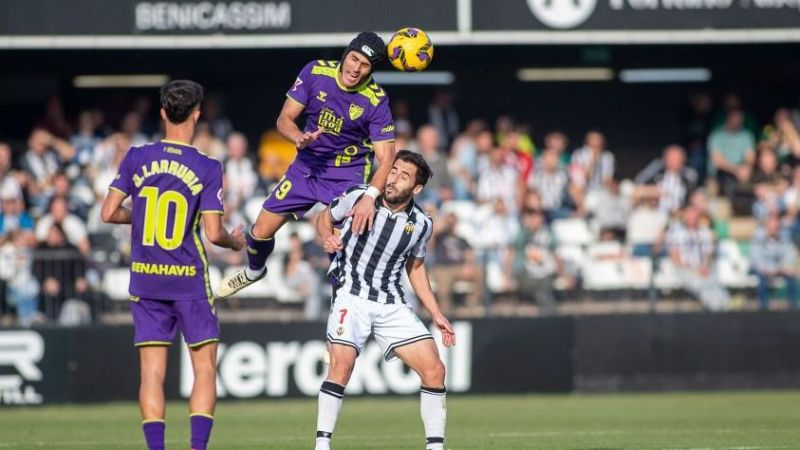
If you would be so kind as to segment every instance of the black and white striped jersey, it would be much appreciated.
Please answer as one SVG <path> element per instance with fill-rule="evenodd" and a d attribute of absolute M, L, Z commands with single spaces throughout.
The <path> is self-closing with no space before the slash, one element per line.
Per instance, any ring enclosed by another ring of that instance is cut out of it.
<path fill-rule="evenodd" d="M 404 294 L 401 284 L 402 275 L 408 258 L 425 259 L 427 245 L 432 233 L 432 220 L 412 201 L 404 210 L 394 213 L 383 205 L 382 197 L 377 197 L 374 223 L 370 232 L 356 235 L 351 231 L 352 218 L 346 215 L 364 194 L 369 186 L 360 185 L 352 187 L 342 196 L 334 200 L 330 206 L 330 214 L 335 223 L 343 220 L 342 239 L 344 248 L 335 256 L 328 273 L 335 276 L 337 281 L 336 292 L 345 292 L 364 299 L 381 303 L 405 303 Z"/>

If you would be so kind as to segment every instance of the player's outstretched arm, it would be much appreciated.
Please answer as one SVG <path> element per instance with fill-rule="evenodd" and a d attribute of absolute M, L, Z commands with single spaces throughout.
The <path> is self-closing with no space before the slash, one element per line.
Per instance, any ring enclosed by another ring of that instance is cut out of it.
<path fill-rule="evenodd" d="M 222 215 L 216 212 L 207 212 L 203 214 L 203 223 L 206 236 L 210 242 L 217 246 L 237 251 L 241 250 L 245 245 L 245 239 L 242 230 L 242 226 L 237 227 L 232 233 L 229 233 L 222 223 Z"/>
<path fill-rule="evenodd" d="M 127 198 L 127 195 L 120 191 L 115 189 L 110 189 L 102 207 L 101 214 L 103 221 L 107 223 L 124 224 L 131 224 L 131 211 L 122 205 L 123 201 Z"/>
<path fill-rule="evenodd" d="M 374 150 L 378 164 L 378 168 L 370 182 L 370 187 L 365 196 L 356 204 L 351 213 L 353 217 L 353 223 L 352 228 L 355 234 L 359 234 L 371 230 L 375 213 L 375 199 L 382 192 L 396 156 L 396 152 L 394 141 L 380 141 L 374 143 Z"/>
<path fill-rule="evenodd" d="M 299 151 L 315 140 L 321 135 L 324 129 L 320 128 L 312 132 L 304 132 L 300 130 L 296 121 L 305 108 L 305 105 L 289 97 L 285 101 L 276 123 L 277 129 L 281 135 L 295 144 Z"/>
<path fill-rule="evenodd" d="M 336 235 L 334 231 L 334 224 L 331 215 L 330 206 L 320 213 L 316 215 L 315 225 L 318 235 L 322 241 L 324 250 L 329 253 L 336 253 L 344 247 L 340 236 Z"/>
<path fill-rule="evenodd" d="M 419 300 L 430 313 L 434 324 L 438 327 L 442 334 L 443 346 L 448 347 L 453 346 L 456 342 L 454 330 L 448 319 L 442 313 L 439 308 L 433 292 L 431 288 L 429 278 L 424 264 L 424 260 L 416 258 L 409 258 L 406 264 L 406 268 L 410 283 Z"/>

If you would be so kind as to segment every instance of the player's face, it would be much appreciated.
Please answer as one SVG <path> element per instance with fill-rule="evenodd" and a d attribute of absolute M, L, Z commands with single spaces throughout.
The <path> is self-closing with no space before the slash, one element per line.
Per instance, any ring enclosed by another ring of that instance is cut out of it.
<path fill-rule="evenodd" d="M 350 88 L 356 86 L 368 76 L 372 65 L 366 57 L 354 51 L 350 51 L 345 57 L 341 65 L 340 80 L 346 87 Z"/>
<path fill-rule="evenodd" d="M 398 159 L 394 164 L 387 179 L 384 195 L 385 200 L 390 203 L 395 204 L 403 203 L 408 200 L 414 195 L 418 194 L 422 189 L 423 185 L 417 185 L 415 180 L 417 167 L 415 165 Z"/>

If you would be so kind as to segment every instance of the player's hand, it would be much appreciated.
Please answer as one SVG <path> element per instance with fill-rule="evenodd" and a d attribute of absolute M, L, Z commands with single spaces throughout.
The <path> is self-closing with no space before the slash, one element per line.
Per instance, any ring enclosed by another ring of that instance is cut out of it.
<path fill-rule="evenodd" d="M 366 231 L 370 231 L 372 227 L 375 213 L 375 199 L 367 195 L 363 195 L 362 197 L 354 207 L 347 215 L 353 217 L 352 225 L 351 228 L 356 235 L 361 234 Z"/>
<path fill-rule="evenodd" d="M 300 137 L 296 139 L 295 143 L 298 150 L 302 149 L 309 145 L 312 142 L 319 138 L 320 135 L 324 132 L 324 128 L 320 127 L 316 131 L 312 132 L 304 132 Z"/>
<path fill-rule="evenodd" d="M 442 339 L 444 347 L 450 347 L 456 345 L 456 339 L 454 331 L 450 322 L 444 315 L 440 313 L 432 317 L 434 323 L 440 331 L 442 335 Z"/>
<path fill-rule="evenodd" d="M 323 243 L 324 250 L 328 253 L 335 253 L 343 249 L 343 243 L 339 235 L 333 234 L 326 239 Z"/>
<path fill-rule="evenodd" d="M 231 234 L 232 242 L 232 250 L 239 251 L 243 249 L 246 244 L 246 241 L 243 232 L 243 225 L 239 225 L 239 226 L 235 228 Z"/>

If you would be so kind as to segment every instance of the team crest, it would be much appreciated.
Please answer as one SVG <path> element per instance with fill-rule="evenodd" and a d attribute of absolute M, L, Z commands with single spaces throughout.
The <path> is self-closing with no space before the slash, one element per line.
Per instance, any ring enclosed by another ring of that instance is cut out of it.
<path fill-rule="evenodd" d="M 352 121 L 354 121 L 357 119 L 363 114 L 364 110 L 362 107 L 356 105 L 351 103 L 349 109 L 349 116 Z"/>
<path fill-rule="evenodd" d="M 341 326 L 337 328 L 336 331 L 337 336 L 342 336 L 342 335 L 344 332 L 344 330 L 342 326 Z"/>
<path fill-rule="evenodd" d="M 414 223 L 412 222 L 407 222 L 407 223 L 404 229 L 405 233 L 410 234 L 414 231 Z"/>

